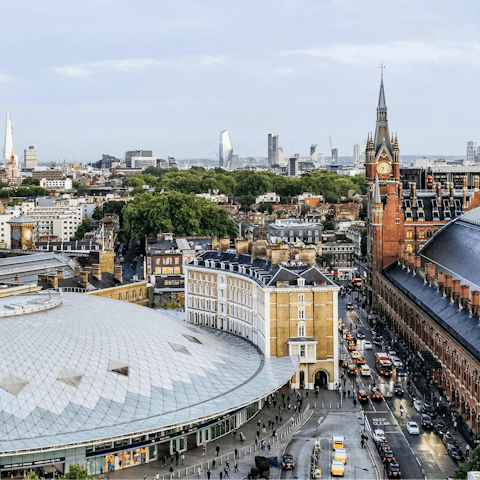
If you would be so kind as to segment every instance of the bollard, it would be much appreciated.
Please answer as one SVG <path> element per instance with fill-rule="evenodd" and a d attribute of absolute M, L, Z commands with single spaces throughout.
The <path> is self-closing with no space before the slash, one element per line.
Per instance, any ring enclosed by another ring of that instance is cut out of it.
<path fill-rule="evenodd" d="M 339 409 L 340 408 L 340 404 L 338 402 L 337 404 L 337 408 Z"/>
<path fill-rule="evenodd" d="M 331 403 L 330 401 L 329 407 L 331 410 Z"/>
<path fill-rule="evenodd" d="M 222 466 L 223 462 L 223 457 L 220 457 L 220 463 Z"/>
<path fill-rule="evenodd" d="M 178 478 L 180 478 L 181 474 L 180 469 L 178 472 Z"/>
<path fill-rule="evenodd" d="M 322 410 L 324 407 L 324 403 L 322 401 Z"/>
<path fill-rule="evenodd" d="M 188 468 L 186 468 L 185 471 L 185 476 L 189 475 L 188 474 Z"/>

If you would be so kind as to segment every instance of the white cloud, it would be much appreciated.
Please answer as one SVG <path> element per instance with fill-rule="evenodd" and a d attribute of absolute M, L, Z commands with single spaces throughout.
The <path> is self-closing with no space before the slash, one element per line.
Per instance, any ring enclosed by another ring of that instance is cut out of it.
<path fill-rule="evenodd" d="M 275 72 L 281 75 L 289 76 L 293 75 L 294 71 L 296 71 L 292 68 L 286 67 L 275 68 Z"/>
<path fill-rule="evenodd" d="M 17 81 L 18 80 L 9 75 L 4 74 L 0 74 L 0 83 L 16 83 Z"/>
<path fill-rule="evenodd" d="M 288 50 L 279 52 L 280 56 L 295 55 L 300 55 L 324 57 L 341 63 L 359 65 L 372 60 L 388 62 L 395 64 L 418 62 L 442 62 L 440 63 L 463 61 L 471 63 L 480 64 L 477 53 L 480 45 L 473 43 L 453 43 L 441 42 L 435 43 L 406 41 L 404 42 L 393 42 L 383 45 L 364 45 L 342 44 L 334 45 L 322 48 L 298 50 Z"/>
<path fill-rule="evenodd" d="M 53 67 L 52 71 L 61 76 L 76 77 L 83 77 L 95 74 L 107 72 L 117 72 L 132 73 L 140 71 L 150 67 L 161 66 L 181 66 L 186 67 L 223 65 L 226 61 L 225 57 L 221 55 L 219 56 L 182 57 L 174 60 L 161 60 L 148 58 L 136 59 L 110 60 L 99 61 L 68 66 Z"/>

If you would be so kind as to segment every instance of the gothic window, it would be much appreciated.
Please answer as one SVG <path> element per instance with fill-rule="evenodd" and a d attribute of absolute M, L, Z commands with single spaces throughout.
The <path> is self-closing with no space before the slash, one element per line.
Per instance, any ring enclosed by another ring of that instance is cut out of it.
<path fill-rule="evenodd" d="M 424 239 L 425 237 L 425 231 L 420 231 L 418 235 L 418 236 L 420 239 Z"/>
<path fill-rule="evenodd" d="M 408 239 L 412 239 L 413 236 L 412 231 L 407 231 L 406 234 L 406 238 Z"/>
<path fill-rule="evenodd" d="M 413 252 L 413 247 L 411 243 L 408 243 L 407 246 L 407 250 L 409 253 Z"/>

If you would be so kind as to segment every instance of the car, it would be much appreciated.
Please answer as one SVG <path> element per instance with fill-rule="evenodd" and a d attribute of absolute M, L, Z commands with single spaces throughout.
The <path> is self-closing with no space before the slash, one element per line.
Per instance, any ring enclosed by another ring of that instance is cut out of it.
<path fill-rule="evenodd" d="M 294 469 L 295 465 L 293 456 L 289 454 L 284 454 L 282 458 L 282 469 L 288 470 L 286 469 Z"/>
<path fill-rule="evenodd" d="M 358 363 L 357 359 L 361 358 L 361 356 L 360 352 L 354 351 L 351 354 L 351 358 L 356 360 L 357 365 Z"/>
<path fill-rule="evenodd" d="M 359 352 L 354 352 L 359 354 L 355 358 L 356 364 L 361 366 L 366 364 L 366 361 L 362 356 L 361 357 Z"/>
<path fill-rule="evenodd" d="M 402 384 L 398 382 L 393 384 L 393 391 L 396 396 L 403 396 L 405 391 Z"/>
<path fill-rule="evenodd" d="M 348 309 L 346 310 L 354 310 L 353 304 L 352 303 L 348 303 L 346 308 Z"/>
<path fill-rule="evenodd" d="M 380 429 L 375 429 L 373 432 L 372 437 L 374 441 L 374 442 L 378 442 L 380 438 L 386 440 L 386 437 L 384 431 Z"/>
<path fill-rule="evenodd" d="M 421 412 L 423 410 L 424 402 L 420 400 L 414 400 L 414 404 L 413 405 L 414 409 L 418 412 Z"/>
<path fill-rule="evenodd" d="M 436 415 L 435 409 L 434 409 L 432 405 L 426 404 L 424 404 L 422 411 L 422 413 L 429 415 L 431 417 L 435 417 Z"/>
<path fill-rule="evenodd" d="M 390 447 L 386 439 L 380 438 L 376 443 L 376 447 L 378 452 L 380 456 L 382 456 L 384 451 L 386 450 L 390 450 Z"/>
<path fill-rule="evenodd" d="M 383 395 L 379 389 L 378 387 L 373 387 L 371 391 L 371 399 L 374 400 L 381 400 L 383 399 Z"/>
<path fill-rule="evenodd" d="M 405 376 L 407 375 L 403 367 L 397 367 L 396 370 L 396 375 L 399 376 Z"/>
<path fill-rule="evenodd" d="M 446 447 L 448 453 L 451 457 L 453 459 L 458 460 L 462 460 L 463 456 L 463 452 L 462 451 L 457 445 L 453 444 L 447 444 Z"/>
<path fill-rule="evenodd" d="M 407 422 L 406 428 L 408 433 L 411 435 L 419 435 L 420 433 L 418 425 L 416 422 L 410 421 L 411 422 Z"/>
<path fill-rule="evenodd" d="M 335 451 L 334 458 L 334 460 L 339 460 L 343 461 L 343 464 L 346 464 L 347 460 L 347 452 L 345 448 L 341 449 L 337 448 Z"/>
<path fill-rule="evenodd" d="M 339 435 L 337 436 L 333 436 L 333 450 L 336 450 L 337 448 L 342 449 L 344 448 L 344 437 Z"/>
<path fill-rule="evenodd" d="M 394 367 L 399 368 L 399 367 L 403 367 L 403 364 L 401 360 L 397 357 L 391 357 L 391 361 Z"/>
<path fill-rule="evenodd" d="M 340 360 L 340 365 L 341 367 L 346 369 L 348 366 L 349 361 L 347 357 L 346 359 L 344 359 Z"/>
<path fill-rule="evenodd" d="M 359 390 L 357 397 L 359 402 L 361 403 L 368 402 L 369 398 L 369 396 L 365 390 Z"/>
<path fill-rule="evenodd" d="M 456 445 L 457 443 L 456 439 L 453 436 L 448 430 L 443 436 L 443 438 L 442 439 L 445 445 L 452 444 Z"/>
<path fill-rule="evenodd" d="M 368 365 L 364 364 L 365 365 L 361 365 L 360 370 L 361 375 L 364 376 L 370 376 L 371 371 Z"/>
<path fill-rule="evenodd" d="M 344 476 L 344 466 L 343 461 L 339 460 L 334 460 L 332 461 L 331 474 L 333 476 Z"/>
<path fill-rule="evenodd" d="M 388 347 L 388 352 L 386 352 L 392 360 L 393 357 L 394 358 L 398 358 L 396 352 L 390 347 L 389 349 Z"/>
<path fill-rule="evenodd" d="M 351 343 L 349 342 L 347 347 L 348 351 L 355 351 L 356 349 L 356 345 L 355 343 Z"/>
<path fill-rule="evenodd" d="M 373 337 L 373 344 L 377 346 L 381 346 L 381 337 Z"/>
<path fill-rule="evenodd" d="M 422 414 L 421 418 L 421 422 L 420 422 L 423 428 L 427 429 L 431 429 L 433 428 L 433 424 L 432 420 L 430 416 L 426 414 Z"/>
<path fill-rule="evenodd" d="M 369 341 L 365 341 L 364 344 L 364 350 L 371 350 L 372 348 L 372 343 Z"/>
<path fill-rule="evenodd" d="M 436 422 L 434 426 L 436 432 L 442 439 L 444 435 L 448 430 L 446 426 L 443 422 Z"/>
<path fill-rule="evenodd" d="M 353 364 L 349 364 L 347 367 L 347 374 L 350 375 L 355 375 L 357 374 L 357 370 L 355 365 Z"/>
<path fill-rule="evenodd" d="M 381 455 L 382 455 L 382 460 L 384 464 L 391 463 L 395 462 L 395 457 L 393 451 L 389 449 L 387 450 L 384 449 Z"/>
<path fill-rule="evenodd" d="M 395 478 L 399 479 L 401 478 L 401 474 L 400 467 L 398 463 L 390 463 L 387 470 L 387 478 Z"/>
<path fill-rule="evenodd" d="M 359 339 L 365 339 L 365 334 L 362 332 L 357 332 L 356 334 L 356 338 Z"/>

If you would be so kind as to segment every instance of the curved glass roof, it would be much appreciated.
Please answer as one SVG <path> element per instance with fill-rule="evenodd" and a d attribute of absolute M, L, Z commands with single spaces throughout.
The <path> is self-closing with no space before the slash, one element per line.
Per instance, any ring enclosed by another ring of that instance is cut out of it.
<path fill-rule="evenodd" d="M 284 384 L 294 373 L 298 365 L 298 357 L 266 358 L 255 345 L 240 337 L 220 330 L 194 326 L 150 309 L 120 301 L 82 294 L 63 294 L 63 304 L 50 310 L 0 319 L 0 452 L 5 453 L 12 450 L 35 449 L 134 434 L 153 429 L 191 422 L 239 407 L 267 394 Z M 31 302 L 35 295 L 8 298 L 9 303 Z"/>

